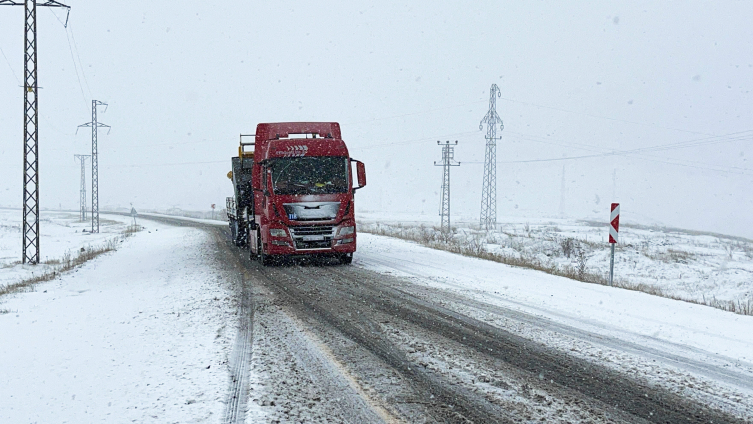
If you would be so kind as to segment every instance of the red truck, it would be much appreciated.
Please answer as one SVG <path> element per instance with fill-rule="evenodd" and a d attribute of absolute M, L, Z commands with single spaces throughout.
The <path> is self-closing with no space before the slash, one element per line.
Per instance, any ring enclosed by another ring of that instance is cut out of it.
<path fill-rule="evenodd" d="M 366 185 L 365 167 L 362 162 L 350 158 L 346 145 L 342 139 L 339 122 L 258 123 L 255 135 L 241 135 L 238 156 L 232 158 L 232 171 L 227 175 L 233 182 L 235 196 L 227 198 L 227 210 L 231 234 L 236 245 L 249 247 L 251 258 L 258 258 L 263 265 L 268 265 L 278 258 L 289 256 L 312 255 L 336 257 L 343 264 L 351 263 L 356 247 L 356 225 L 354 217 L 354 192 Z M 244 142 L 245 137 L 254 137 L 254 142 Z M 358 181 L 353 181 L 353 163 Z"/>

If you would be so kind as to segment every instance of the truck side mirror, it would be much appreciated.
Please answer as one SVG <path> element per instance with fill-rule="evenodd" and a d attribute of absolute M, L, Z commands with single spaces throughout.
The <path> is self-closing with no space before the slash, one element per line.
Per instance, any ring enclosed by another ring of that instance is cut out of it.
<path fill-rule="evenodd" d="M 355 189 L 360 189 L 366 185 L 366 179 L 365 166 L 363 162 L 357 161 L 356 160 L 357 169 L 357 173 L 358 187 Z"/>

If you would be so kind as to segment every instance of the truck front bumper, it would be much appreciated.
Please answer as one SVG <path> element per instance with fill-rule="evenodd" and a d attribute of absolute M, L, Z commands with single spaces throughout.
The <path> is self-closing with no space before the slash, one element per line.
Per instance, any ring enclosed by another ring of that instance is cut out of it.
<path fill-rule="evenodd" d="M 302 244 L 287 238 L 281 238 L 271 237 L 264 250 L 271 255 L 297 255 L 320 254 L 333 254 L 352 253 L 356 251 L 356 237 L 354 233 L 349 236 L 337 239 L 328 240 L 326 245 L 323 243 L 310 243 Z"/>
<path fill-rule="evenodd" d="M 276 243 L 278 241 L 274 239 L 271 243 L 267 244 L 266 252 L 270 255 L 298 255 L 321 254 L 331 254 L 352 253 L 356 251 L 356 245 L 355 240 L 351 243 L 341 245 L 337 245 L 327 248 L 297 249 L 291 246 L 289 242 L 284 245 Z"/>

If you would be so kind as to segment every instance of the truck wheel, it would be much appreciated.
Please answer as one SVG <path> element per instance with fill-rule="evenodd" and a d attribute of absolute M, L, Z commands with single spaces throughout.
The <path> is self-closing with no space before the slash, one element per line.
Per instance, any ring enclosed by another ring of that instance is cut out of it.
<path fill-rule="evenodd" d="M 339 258 L 341 264 L 346 265 L 351 264 L 353 259 L 353 254 L 351 253 L 344 253 L 346 254 L 342 254 Z"/>
<path fill-rule="evenodd" d="M 231 234 L 231 238 L 235 241 L 237 238 L 237 225 L 235 220 L 230 220 L 229 225 Z"/>
<path fill-rule="evenodd" d="M 257 235 L 257 249 L 259 262 L 264 266 L 268 266 L 272 265 L 273 261 L 273 257 L 265 253 L 263 248 L 263 244 L 261 240 L 261 235 L 259 232 Z"/>
<path fill-rule="evenodd" d="M 233 220 L 231 225 L 234 242 L 236 246 L 241 246 L 242 244 L 240 241 L 239 229 L 239 225 L 237 220 Z"/>
<path fill-rule="evenodd" d="M 270 266 L 274 264 L 274 257 L 265 253 L 264 254 L 263 247 L 259 256 L 260 261 L 263 266 Z"/>
<path fill-rule="evenodd" d="M 251 240 L 249 239 L 248 247 L 249 251 L 249 259 L 254 260 L 259 259 L 260 247 L 260 238 L 258 233 L 257 231 L 256 245 L 257 249 L 257 253 L 255 254 L 252 249 L 251 242 Z M 249 232 L 249 236 L 250 238 L 250 233 Z"/>
<path fill-rule="evenodd" d="M 244 225 L 238 227 L 239 234 L 237 235 L 238 245 L 242 247 L 246 246 L 248 242 L 248 236 L 247 227 Z"/>

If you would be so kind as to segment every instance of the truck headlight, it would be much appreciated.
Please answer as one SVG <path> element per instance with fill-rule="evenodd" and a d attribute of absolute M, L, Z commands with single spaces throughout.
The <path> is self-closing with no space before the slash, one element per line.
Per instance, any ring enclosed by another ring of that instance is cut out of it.
<path fill-rule="evenodd" d="M 354 232 L 355 227 L 353 226 L 348 226 L 346 227 L 341 227 L 339 231 L 339 235 L 342 236 L 353 234 Z"/>
<path fill-rule="evenodd" d="M 275 237 L 286 237 L 287 235 L 286 231 L 283 229 L 270 229 L 270 236 Z"/>

